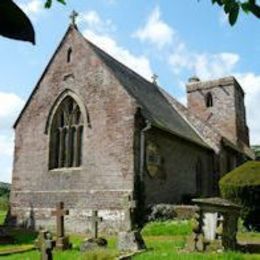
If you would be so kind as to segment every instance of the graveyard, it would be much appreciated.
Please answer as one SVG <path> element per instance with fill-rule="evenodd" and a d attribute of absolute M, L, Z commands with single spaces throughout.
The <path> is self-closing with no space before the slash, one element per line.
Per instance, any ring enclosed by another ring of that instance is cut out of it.
<path fill-rule="evenodd" d="M 153 222 L 147 224 L 142 231 L 142 234 L 148 249 L 135 255 L 132 259 L 157 259 L 161 258 L 168 259 L 247 259 L 260 259 L 260 254 L 252 254 L 238 252 L 234 251 L 217 253 L 215 252 L 200 253 L 188 252 L 185 249 L 187 238 L 192 234 L 192 224 L 189 220 Z M 92 250 L 84 253 L 80 251 L 81 242 L 87 237 L 91 237 L 91 234 L 67 234 L 72 245 L 70 249 L 62 251 L 60 250 L 53 250 L 53 259 L 106 259 L 119 259 L 117 258 L 126 254 L 121 254 L 117 249 L 117 236 L 105 236 L 105 234 L 97 234 L 106 237 L 108 244 L 105 249 Z M 16 240 L 15 244 L 0 245 L 0 258 L 13 260 L 27 259 L 29 260 L 40 259 L 41 254 L 35 247 L 35 240 L 37 237 L 37 233 L 19 229 L 7 230 Z M 239 224 L 237 239 L 239 243 L 243 242 L 247 243 L 248 241 L 260 244 L 260 234 L 255 232 L 246 232 L 243 227 Z M 5 212 L 1 211 L 2 221 Z"/>
<path fill-rule="evenodd" d="M 170 1 L 150 1 L 152 5 L 146 1 L 128 1 L 104 0 L 102 5 L 96 1 L 85 1 L 44 0 L 45 5 L 40 7 L 40 0 L 24 0 L 16 4 L 11 0 L 0 3 L 0 36 L 10 39 L 33 43 L 35 49 L 20 47 L 1 41 L 3 71 L 0 84 L 0 147 L 0 260 L 155 260 L 159 259 L 174 260 L 260 260 L 260 145 L 259 125 L 254 124 L 260 118 L 255 112 L 260 96 L 259 88 L 260 82 L 259 66 L 253 62 L 260 53 L 260 49 L 250 43 L 253 35 L 260 35 L 254 24 L 248 24 L 251 32 L 247 34 L 244 30 L 222 31 L 227 24 L 234 25 L 241 10 L 260 18 L 260 5 L 252 0 L 214 0 L 208 1 L 224 7 L 225 14 L 218 14 L 218 26 L 212 24 L 206 8 L 200 15 L 196 5 L 182 1 L 174 1 L 174 9 L 179 6 L 177 13 L 170 9 Z M 52 5 L 54 1 L 63 4 L 67 15 Z M 249 38 L 246 54 L 241 40 Z M 43 8 L 50 15 L 43 15 Z"/>

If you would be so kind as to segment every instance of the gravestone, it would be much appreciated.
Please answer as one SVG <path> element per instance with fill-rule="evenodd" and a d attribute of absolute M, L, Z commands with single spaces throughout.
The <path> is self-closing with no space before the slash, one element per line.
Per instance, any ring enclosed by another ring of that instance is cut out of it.
<path fill-rule="evenodd" d="M 98 236 L 98 226 L 103 220 L 102 218 L 98 216 L 98 212 L 97 210 L 93 210 L 92 212 L 92 216 L 91 216 L 87 218 L 91 223 L 91 231 L 92 237 L 84 240 L 82 244 L 81 245 L 80 249 L 82 252 L 91 250 L 99 248 L 103 248 L 107 247 L 107 240 Z"/>
<path fill-rule="evenodd" d="M 35 242 L 35 247 L 40 251 L 41 255 L 41 260 L 52 260 L 53 258 L 52 251 L 54 247 L 55 243 L 56 242 L 52 240 L 52 236 L 50 232 L 41 230 L 43 231 L 40 231 L 37 239 Z"/>
<path fill-rule="evenodd" d="M 26 228 L 28 229 L 35 230 L 35 223 L 34 210 L 32 205 L 31 204 L 30 209 L 29 216 L 27 220 L 26 221 Z"/>
<path fill-rule="evenodd" d="M 98 237 L 98 224 L 102 222 L 104 220 L 100 217 L 98 217 L 98 212 L 99 211 L 95 210 L 93 211 L 92 212 L 92 216 L 90 217 L 88 217 L 88 219 L 91 223 L 91 227 L 92 237 L 93 238 L 97 239 Z"/>
<path fill-rule="evenodd" d="M 136 201 L 131 198 L 133 197 L 129 195 L 125 197 L 124 205 L 125 211 L 125 229 L 127 229 L 123 232 L 119 232 L 118 237 L 118 247 L 119 251 L 125 252 L 129 252 L 142 250 L 146 248 L 145 243 L 141 235 L 140 230 L 136 229 L 135 222 L 134 210 L 136 209 L 137 205 Z"/>
<path fill-rule="evenodd" d="M 65 235 L 64 217 L 67 215 L 69 215 L 69 210 L 65 210 L 64 208 L 64 204 L 63 202 L 59 202 L 55 211 L 52 212 L 52 216 L 56 216 L 56 220 L 57 232 L 56 237 L 57 235 L 56 242 L 56 248 L 60 250 L 65 250 L 71 248 L 71 244 L 69 242 L 69 237 Z"/>
<path fill-rule="evenodd" d="M 236 233 L 237 235 L 237 224 L 240 213 L 241 207 L 227 200 L 220 198 L 208 198 L 204 199 L 192 199 L 199 207 L 198 211 L 195 215 L 195 221 L 193 224 L 193 231 L 192 240 L 188 242 L 188 249 L 196 251 L 210 251 L 233 250 L 237 249 Z"/>
<path fill-rule="evenodd" d="M 203 222 L 203 231 L 207 240 L 211 241 L 215 240 L 216 236 L 217 222 L 218 218 L 218 214 L 216 213 L 209 212 L 204 214 Z"/>

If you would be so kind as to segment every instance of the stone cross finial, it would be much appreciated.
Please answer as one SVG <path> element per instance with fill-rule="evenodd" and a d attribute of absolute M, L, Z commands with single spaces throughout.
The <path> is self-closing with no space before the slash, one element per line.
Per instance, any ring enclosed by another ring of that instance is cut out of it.
<path fill-rule="evenodd" d="M 100 217 L 98 217 L 98 212 L 99 211 L 95 210 L 93 211 L 92 212 L 92 216 L 87 218 L 89 219 L 87 220 L 91 221 L 91 229 L 93 238 L 97 239 L 98 237 L 98 224 L 104 220 Z"/>
<path fill-rule="evenodd" d="M 39 235 L 35 243 L 35 247 L 41 252 L 41 260 L 51 260 L 53 259 L 52 252 L 54 245 L 54 241 L 52 240 L 52 236 L 50 232 L 41 230 L 43 231 L 40 231 Z"/>
<path fill-rule="evenodd" d="M 76 23 L 76 19 L 78 15 L 78 13 L 74 10 L 73 10 L 70 16 L 71 21 L 71 25 L 74 25 L 75 27 Z"/>
<path fill-rule="evenodd" d="M 64 208 L 64 204 L 63 202 L 59 202 L 57 205 L 57 206 L 56 210 L 52 212 L 52 216 L 56 216 L 57 228 L 57 238 L 59 238 L 64 237 L 65 233 L 64 222 L 64 217 L 65 215 L 69 215 L 69 210 L 65 210 Z"/>
<path fill-rule="evenodd" d="M 153 74 L 151 78 L 152 78 L 152 83 L 156 85 L 157 85 L 158 74 L 157 76 L 157 74 Z"/>
<path fill-rule="evenodd" d="M 132 231 L 134 228 L 134 221 L 133 212 L 137 205 L 136 201 L 132 199 L 132 196 L 128 195 L 125 200 L 124 204 L 125 210 L 125 219 L 126 223 L 127 231 Z"/>

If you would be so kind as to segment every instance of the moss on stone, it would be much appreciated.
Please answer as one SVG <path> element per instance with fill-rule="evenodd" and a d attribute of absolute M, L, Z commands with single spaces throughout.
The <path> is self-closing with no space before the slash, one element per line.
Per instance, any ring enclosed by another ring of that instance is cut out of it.
<path fill-rule="evenodd" d="M 229 186 L 256 186 L 260 185 L 260 162 L 252 161 L 250 161 L 246 163 L 235 169 L 223 177 L 220 181 L 220 186 L 226 185 Z"/>
<path fill-rule="evenodd" d="M 232 201 L 242 206 L 241 216 L 244 221 L 244 225 L 250 230 L 255 230 L 260 231 L 260 222 L 259 218 L 260 210 L 259 204 L 260 192 L 260 162 L 250 161 L 235 169 L 226 175 L 221 179 L 219 183 L 221 194 L 224 198 Z"/>

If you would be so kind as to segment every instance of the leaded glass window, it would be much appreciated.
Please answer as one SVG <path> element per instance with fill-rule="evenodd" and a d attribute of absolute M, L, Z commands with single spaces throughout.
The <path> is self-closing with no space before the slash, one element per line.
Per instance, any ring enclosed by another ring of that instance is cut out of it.
<path fill-rule="evenodd" d="M 82 152 L 83 122 L 82 115 L 80 109 L 78 105 L 72 97 L 68 96 L 62 101 L 57 110 L 53 118 L 51 127 L 50 136 L 50 169 L 77 167 L 81 166 L 82 158 Z"/>

